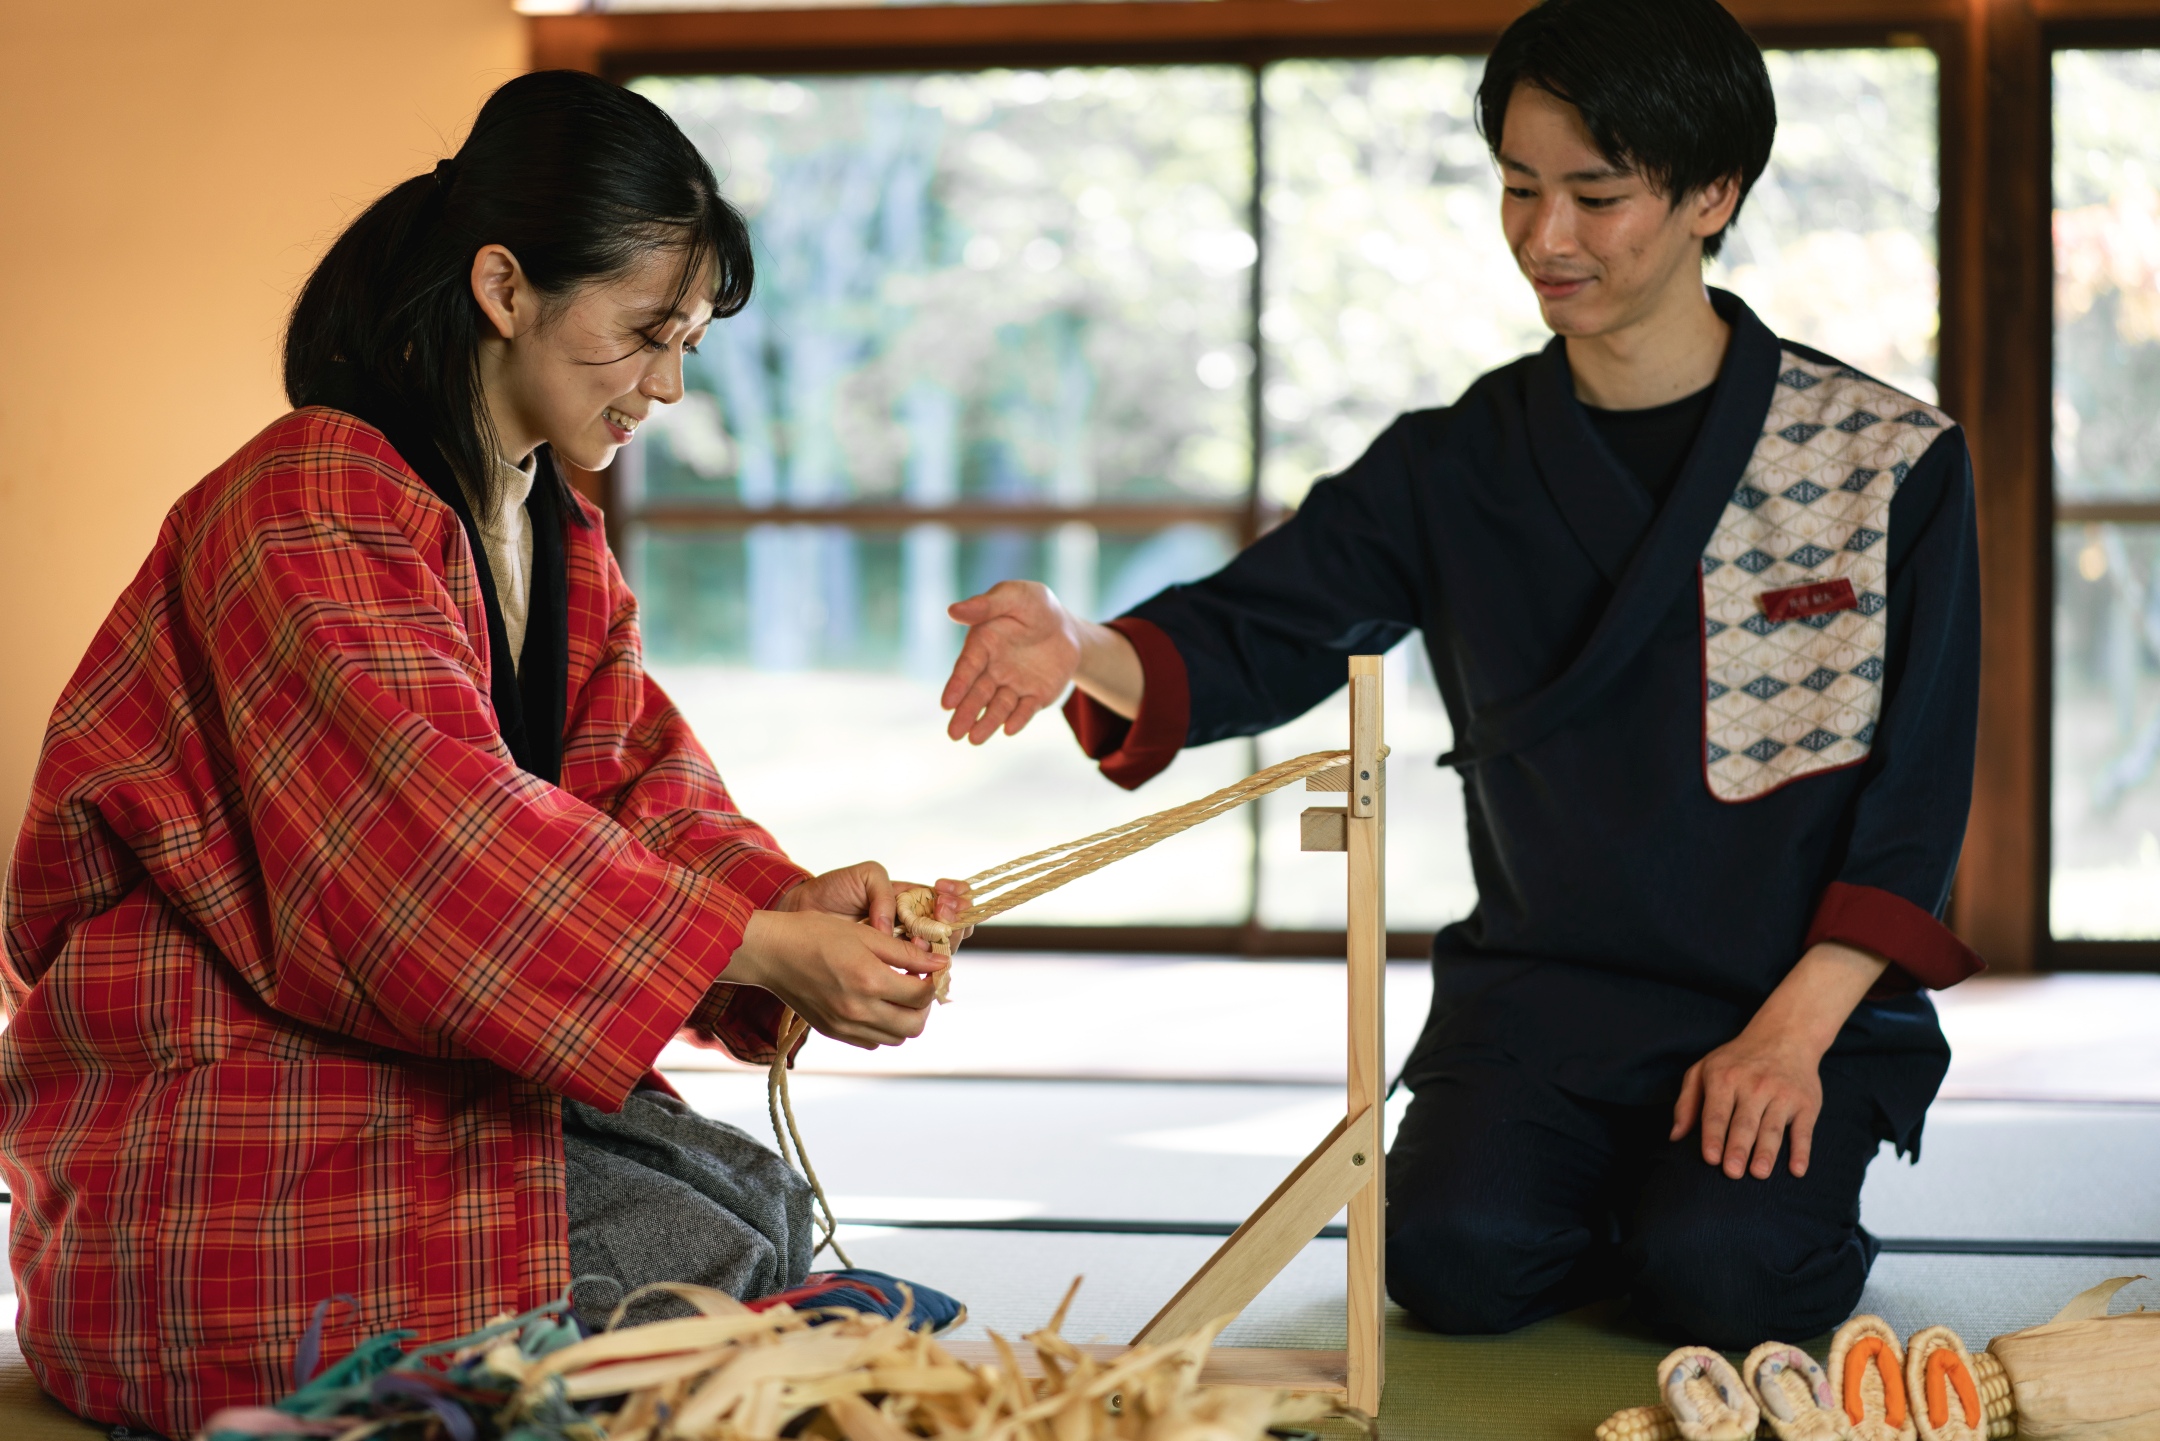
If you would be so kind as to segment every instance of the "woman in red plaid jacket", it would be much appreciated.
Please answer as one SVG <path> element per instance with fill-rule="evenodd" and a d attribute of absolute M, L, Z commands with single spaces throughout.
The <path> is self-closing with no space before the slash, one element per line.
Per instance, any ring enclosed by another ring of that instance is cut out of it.
<path fill-rule="evenodd" d="M 872 1047 L 920 1034 L 939 960 L 892 936 L 892 884 L 875 864 L 811 878 L 733 806 L 711 761 L 642 665 L 635 607 L 592 510 L 566 486 L 557 461 L 603 468 L 653 407 L 681 397 L 683 353 L 749 298 L 748 234 L 697 151 L 649 101 L 587 76 L 553 72 L 513 80 L 490 98 L 457 156 L 382 196 L 334 245 L 296 303 L 284 358 L 290 412 L 182 497 L 58 703 L 6 884 L 5 1033 L 0 1039 L 0 1169 L 13 1193 L 12 1256 L 24 1349 L 45 1387 L 82 1416 L 185 1436 L 220 1406 L 265 1403 L 289 1388 L 294 1344 L 320 1300 L 334 1296 L 328 1354 L 391 1327 L 442 1339 L 557 1297 L 575 1273 L 709 1282 L 749 1296 L 801 1283 L 811 1256 L 802 1183 L 748 1137 L 687 1112 L 651 1071 L 663 1043 L 685 1029 L 752 1062 L 770 1059 L 783 1004 L 835 1039 Z"/>

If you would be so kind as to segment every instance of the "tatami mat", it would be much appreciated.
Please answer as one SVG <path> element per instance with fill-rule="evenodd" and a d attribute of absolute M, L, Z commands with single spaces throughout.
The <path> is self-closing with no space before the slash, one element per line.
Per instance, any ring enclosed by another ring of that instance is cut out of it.
<path fill-rule="evenodd" d="M 1128 1341 L 1220 1243 L 1210 1238 L 849 1228 L 841 1236 L 854 1260 L 949 1290 L 971 1309 L 963 1336 L 979 1340 L 990 1328 L 1015 1337 L 1047 1321 L 1074 1276 L 1085 1278 L 1064 1332 L 1074 1340 Z M 2160 1277 L 2160 1247 L 2145 1257 L 2049 1257 L 1887 1254 L 1878 1259 L 1859 1309 L 1882 1315 L 1902 1335 L 1931 1324 L 1951 1325 L 1973 1344 L 2046 1320 L 2079 1291 L 2108 1277 L 2139 1274 Z M 1342 1346 L 1345 1246 L 1340 1240 L 1313 1242 L 1225 1333 L 1225 1344 L 1322 1348 Z M 2122 1304 L 2160 1307 L 2160 1280 L 2148 1280 L 2126 1291 Z M 1621 1323 L 1610 1334 L 1624 1337 L 1632 1329 Z"/>
<path fill-rule="evenodd" d="M 797 1114 L 818 1169 L 844 1218 L 912 1221 L 995 1221 L 1049 1218 L 1231 1223 L 1242 1219 L 1341 1115 L 1341 1092 L 1317 1087 L 884 1079 L 809 1075 L 793 1083 Z M 1862 1201 L 1865 1223 L 1884 1237 L 1998 1241 L 2147 1242 L 2160 1254 L 2160 1106 L 1942 1101 L 1932 1110 L 1918 1166 L 1884 1151 L 1872 1166 Z M 673 1079 L 695 1106 L 764 1138 L 769 1133 L 762 1074 L 678 1073 Z M 1394 1121 L 1406 1096 L 1389 1106 Z"/>
<path fill-rule="evenodd" d="M 1391 1307 L 1383 1437 L 1415 1441 L 1585 1441 L 1597 1421 L 1621 1407 L 1654 1400 L 1654 1368 L 1673 1340 L 1648 1333 L 1616 1306 L 1601 1305 L 1503 1337 L 1445 1337 L 1424 1331 Z M 1064 1331 L 1074 1339 L 1128 1340 L 1216 1244 L 1199 1238 L 1059 1235 L 851 1229 L 843 1238 L 857 1261 L 950 1288 L 971 1306 L 964 1337 L 981 1338 L 990 1328 L 1015 1337 L 1047 1320 L 1074 1274 L 1087 1277 Z M 1893 1254 L 1879 1259 L 1860 1306 L 1881 1315 L 1903 1336 L 1931 1324 L 1949 1324 L 1977 1348 L 1995 1335 L 2044 1321 L 2075 1293 L 2111 1275 L 2160 1274 L 2160 1254 L 2142 1258 L 2064 1258 Z M 1224 1333 L 1223 1344 L 1317 1348 L 1341 1346 L 1344 1246 L 1317 1241 Z M 2160 1282 L 2147 1281 L 2126 1291 L 2124 1303 L 2160 1304 Z M 1828 1338 L 1795 1338 L 1822 1356 Z"/>
<path fill-rule="evenodd" d="M 1047 955 L 967 951 L 955 971 L 954 1004 L 936 1012 L 924 1037 L 901 1047 L 865 1052 L 814 1036 L 801 1054 L 800 1070 L 853 1075 L 960 1075 L 1334 1082 L 1342 1078 L 1344 1019 L 1342 966 L 1326 961 L 1243 961 L 1225 958 Z M 2035 977 L 1978 977 L 1934 997 L 1955 1056 L 1942 1095 L 1955 1099 L 2160 1101 L 2160 976 L 2066 974 Z M 1408 1053 L 1430 1003 L 1430 972 L 1425 962 L 1394 962 L 1387 968 L 1387 1052 L 1391 1075 Z M 676 1043 L 662 1059 L 666 1069 L 736 1069 L 725 1056 Z"/>
<path fill-rule="evenodd" d="M 923 1042 L 870 1055 L 814 1039 L 795 1081 L 795 1104 L 815 1160 L 844 1217 L 912 1223 L 844 1229 L 856 1261 L 947 1288 L 971 1305 L 969 1336 L 1024 1333 L 1046 1320 L 1075 1274 L 1087 1277 L 1066 1331 L 1075 1338 L 1127 1339 L 1220 1243 L 1214 1235 L 955 1229 L 951 1223 L 1227 1227 L 1248 1213 L 1341 1112 L 1341 968 L 1330 963 L 977 955 L 964 958 L 954 1005 L 937 1013 Z M 1903 1248 L 1881 1257 L 1862 1302 L 1903 1333 L 1941 1321 L 1974 1342 L 2047 1318 L 2071 1295 L 2105 1276 L 2160 1272 L 2160 977 L 2061 977 L 1971 981 L 1939 999 L 1956 1055 L 1917 1167 L 1879 1157 L 1863 1195 L 1864 1220 L 1892 1242 L 1981 1251 L 2084 1247 L 2117 1255 L 1926 1254 Z M 1506 1338 L 1438 1338 L 1392 1316 L 1384 1437 L 1578 1441 L 1610 1410 L 1650 1399 L 1652 1367 L 1670 1346 L 1608 1308 L 1563 1317 Z M 1225 1334 L 1229 1344 L 1330 1348 L 1342 1344 L 1343 1243 L 1316 1240 Z M 673 1080 L 699 1109 L 768 1135 L 762 1073 L 677 1045 L 666 1058 Z M 79 1441 L 100 1433 L 38 1395 L 9 1334 L 0 1340 L 0 1439 Z M 1399 1065 L 1422 1019 L 1429 981 L 1422 963 L 1389 967 L 1389 1063 Z M 2160 1282 L 2147 1282 L 2127 1298 L 2160 1306 Z"/>
<path fill-rule="evenodd" d="M 81 1420 L 42 1392 L 21 1353 L 12 1326 L 0 1327 L 0 1436 L 7 1441 L 79 1441 L 108 1435 L 106 1429 Z"/>

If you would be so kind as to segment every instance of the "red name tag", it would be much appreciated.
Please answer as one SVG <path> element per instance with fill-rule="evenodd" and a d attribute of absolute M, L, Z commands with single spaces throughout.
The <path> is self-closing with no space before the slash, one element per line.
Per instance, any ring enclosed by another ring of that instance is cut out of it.
<path fill-rule="evenodd" d="M 1857 597 L 1849 578 L 1838 578 L 1765 592 L 1758 596 L 1763 613 L 1769 620 L 1781 623 L 1845 610 L 1858 609 Z"/>

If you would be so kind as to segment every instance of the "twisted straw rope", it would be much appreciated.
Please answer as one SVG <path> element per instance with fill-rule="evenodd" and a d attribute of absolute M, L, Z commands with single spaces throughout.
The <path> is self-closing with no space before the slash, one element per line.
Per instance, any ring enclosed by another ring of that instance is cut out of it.
<path fill-rule="evenodd" d="M 1039 897 L 1200 824 L 1350 759 L 1349 750 L 1313 752 L 1266 768 L 1205 797 L 994 866 L 966 879 L 980 898 L 952 923 L 970 927 Z M 800 1171 L 811 1188 L 815 1203 L 814 1221 L 821 1233 L 811 1259 L 830 1247 L 843 1266 L 854 1266 L 838 1242 L 836 1214 L 809 1160 L 792 1107 L 787 1062 L 796 1045 L 808 1035 L 809 1024 L 791 1011 L 783 1011 L 777 1048 L 768 1071 L 768 1111 L 782 1160 Z"/>
<path fill-rule="evenodd" d="M 977 893 L 976 903 L 956 918 L 955 925 L 972 926 L 1017 907 L 1215 817 L 1348 760 L 1348 750 L 1314 752 L 1268 767 L 1206 797 L 1004 863 L 967 878 L 966 884 Z"/>

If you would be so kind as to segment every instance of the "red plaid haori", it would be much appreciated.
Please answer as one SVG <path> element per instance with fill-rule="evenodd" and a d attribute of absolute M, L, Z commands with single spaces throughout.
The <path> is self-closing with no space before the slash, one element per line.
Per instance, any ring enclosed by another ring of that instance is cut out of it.
<path fill-rule="evenodd" d="M 492 708 L 484 597 L 461 525 L 376 430 L 340 412 L 311 407 L 283 417 L 182 498 L 65 690 L 51 722 L 5 895 L 7 1027 L 0 1039 L 0 1169 L 14 1194 L 12 1254 L 24 1351 L 44 1386 L 80 1415 L 186 1436 L 220 1406 L 264 1403 L 289 1388 L 294 1347 L 318 1301 L 341 1294 L 325 1354 L 392 1327 L 441 1340 L 557 1296 L 569 1280 L 560 1098 L 616 1109 L 682 1027 L 754 1061 L 770 1058 L 780 1006 L 767 991 L 715 985 L 754 911 L 803 877 L 765 831 L 736 812 L 709 758 L 642 664 L 635 604 L 597 528 L 567 527 L 568 682 L 561 786 L 520 771 L 501 740 Z"/>

